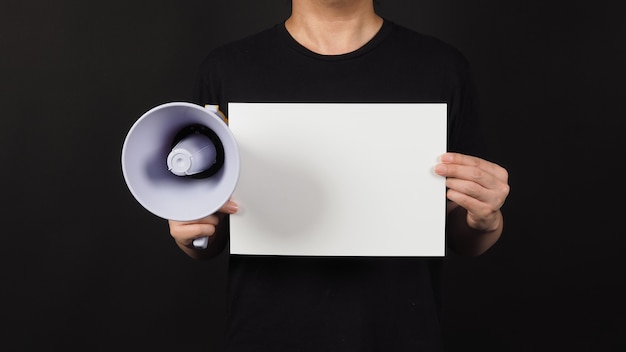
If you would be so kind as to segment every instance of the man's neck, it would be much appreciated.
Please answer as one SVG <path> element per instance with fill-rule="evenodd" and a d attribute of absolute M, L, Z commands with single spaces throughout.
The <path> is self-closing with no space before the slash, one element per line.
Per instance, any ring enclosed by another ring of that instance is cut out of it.
<path fill-rule="evenodd" d="M 287 29 L 293 38 L 305 47 L 314 52 L 325 55 L 336 55 L 348 53 L 358 49 L 374 37 L 382 25 L 383 20 L 375 13 L 372 0 L 292 0 L 292 13 L 285 23 Z"/>

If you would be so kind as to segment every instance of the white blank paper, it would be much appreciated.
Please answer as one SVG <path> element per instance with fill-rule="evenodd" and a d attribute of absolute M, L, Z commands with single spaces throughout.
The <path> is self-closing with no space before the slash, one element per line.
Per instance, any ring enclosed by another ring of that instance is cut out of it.
<path fill-rule="evenodd" d="M 229 125 L 237 141 L 241 158 L 241 173 L 233 198 L 240 206 L 239 212 L 231 217 L 230 254 L 315 256 L 445 256 L 445 179 L 432 171 L 439 158 L 446 150 L 447 104 L 235 103 L 229 103 Z"/>

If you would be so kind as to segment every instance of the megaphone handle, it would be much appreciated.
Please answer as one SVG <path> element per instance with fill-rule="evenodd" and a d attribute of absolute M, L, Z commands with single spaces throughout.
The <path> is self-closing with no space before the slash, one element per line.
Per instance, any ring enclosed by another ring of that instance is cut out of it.
<path fill-rule="evenodd" d="M 193 240 L 193 246 L 196 248 L 202 249 L 206 249 L 208 245 L 208 237 L 202 237 Z"/>

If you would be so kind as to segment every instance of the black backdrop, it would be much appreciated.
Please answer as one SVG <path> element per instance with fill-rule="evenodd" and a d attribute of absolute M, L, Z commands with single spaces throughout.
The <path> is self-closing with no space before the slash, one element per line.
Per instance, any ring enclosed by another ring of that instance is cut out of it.
<path fill-rule="evenodd" d="M 121 145 L 129 128 L 140 115 L 157 104 L 189 99 L 196 67 L 210 49 L 282 21 L 289 12 L 289 1 L 228 0 L 132 1 L 32 1 L 4 0 L 0 6 L 0 56 L 2 175 L 2 235 L 0 239 L 2 310 L 1 349 L 15 351 L 62 350 L 108 351 L 164 349 L 179 351 L 207 351 L 221 336 L 224 313 L 225 255 L 212 262 L 193 262 L 174 246 L 165 222 L 140 207 L 125 187 L 120 166 Z M 534 351 L 579 350 L 614 351 L 626 348 L 623 335 L 625 314 L 622 254 L 625 250 L 624 229 L 624 121 L 626 42 L 626 7 L 623 1 L 463 0 L 380 0 L 380 13 L 413 29 L 440 37 L 461 49 L 469 59 L 477 77 L 488 136 L 498 162 L 510 170 L 512 193 L 505 207 L 506 229 L 501 241 L 484 256 L 473 259 L 449 257 L 446 262 L 445 326 L 449 351 Z"/>

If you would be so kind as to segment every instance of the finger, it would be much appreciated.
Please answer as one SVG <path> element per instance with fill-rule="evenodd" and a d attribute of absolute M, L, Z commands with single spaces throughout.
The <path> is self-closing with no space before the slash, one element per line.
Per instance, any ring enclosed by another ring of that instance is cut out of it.
<path fill-rule="evenodd" d="M 465 180 L 458 178 L 451 178 L 449 176 L 446 180 L 446 187 L 449 189 L 462 194 L 478 200 L 482 202 L 488 201 L 490 197 L 489 189 L 476 182 L 472 181 Z"/>
<path fill-rule="evenodd" d="M 472 198 L 484 203 L 490 204 L 493 209 L 499 209 L 503 205 L 508 193 L 508 185 L 504 184 L 498 183 L 492 188 L 487 188 L 475 182 L 456 178 L 446 178 L 446 187 L 450 190 Z"/>
<path fill-rule="evenodd" d="M 211 224 L 216 225 L 219 221 L 219 217 L 218 213 L 215 213 L 196 220 L 184 221 L 168 220 L 171 225 L 180 226 L 187 226 L 195 224 Z"/>
<path fill-rule="evenodd" d="M 179 222 L 170 220 L 170 231 L 173 236 L 183 238 L 195 238 L 199 237 L 210 236 L 215 233 L 215 227 L 219 224 L 219 219 L 218 215 L 210 215 L 206 217 L 195 221 Z"/>
<path fill-rule="evenodd" d="M 458 164 L 440 164 L 436 166 L 435 171 L 440 175 L 447 177 L 447 179 L 455 179 L 472 182 L 484 188 L 491 189 L 497 189 L 504 182 L 492 174 L 488 171 L 475 166 L 470 166 Z M 476 186 L 468 185 L 469 186 L 474 187 Z"/>
<path fill-rule="evenodd" d="M 214 225 L 206 224 L 193 224 L 184 226 L 180 229 L 171 229 L 171 235 L 175 241 L 186 246 L 191 246 L 193 241 L 200 238 L 211 238 L 216 234 L 216 229 Z"/>
<path fill-rule="evenodd" d="M 231 200 L 228 200 L 219 210 L 219 212 L 227 214 L 234 214 L 238 212 L 239 207 L 237 203 Z"/>
<path fill-rule="evenodd" d="M 481 202 L 476 199 L 451 189 L 447 193 L 448 199 L 467 210 L 467 220 L 468 224 L 471 228 L 489 230 L 497 228 L 497 220 L 499 208 L 495 208 L 491 205 L 487 203 Z"/>
<path fill-rule="evenodd" d="M 446 194 L 447 198 L 451 201 L 457 204 L 471 213 L 481 216 L 486 216 L 492 213 L 495 209 L 490 204 L 473 197 L 462 192 L 457 191 L 453 189 L 449 189 Z"/>
<path fill-rule="evenodd" d="M 450 152 L 442 155 L 440 159 L 442 164 L 445 166 L 452 165 L 462 165 L 477 168 L 486 172 L 492 175 L 502 181 L 507 182 L 508 180 L 508 172 L 503 168 L 499 165 L 477 157 L 458 153 L 454 153 Z"/>

